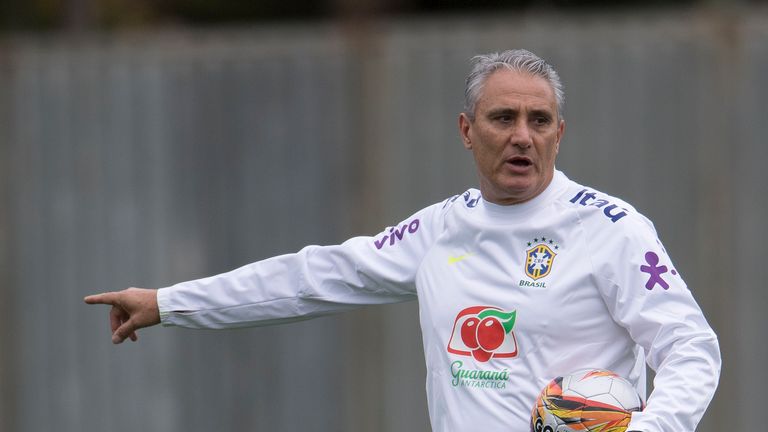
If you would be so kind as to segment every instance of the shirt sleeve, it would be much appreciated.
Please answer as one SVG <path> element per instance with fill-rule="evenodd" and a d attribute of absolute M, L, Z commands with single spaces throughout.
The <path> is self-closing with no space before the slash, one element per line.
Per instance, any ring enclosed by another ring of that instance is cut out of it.
<path fill-rule="evenodd" d="M 717 338 L 658 238 L 651 222 L 641 216 L 626 219 L 624 228 L 616 225 L 593 237 L 593 267 L 597 276 L 601 293 L 614 320 L 627 329 L 631 338 L 645 350 L 647 364 L 655 371 L 654 388 L 643 412 L 634 413 L 627 429 L 648 432 L 671 432 L 695 430 L 713 396 L 718 383 L 721 361 Z"/>
<path fill-rule="evenodd" d="M 296 253 L 283 255 L 259 261 L 219 275 L 182 283 L 158 290 L 157 297 L 162 325 L 195 328 L 229 328 L 264 325 L 295 321 L 352 309 L 364 305 L 401 302 L 416 299 L 415 275 L 422 258 L 439 232 L 442 224 L 440 203 L 422 210 L 396 226 L 389 227 L 375 237 L 355 237 L 339 245 L 329 246 L 308 246 Z"/>

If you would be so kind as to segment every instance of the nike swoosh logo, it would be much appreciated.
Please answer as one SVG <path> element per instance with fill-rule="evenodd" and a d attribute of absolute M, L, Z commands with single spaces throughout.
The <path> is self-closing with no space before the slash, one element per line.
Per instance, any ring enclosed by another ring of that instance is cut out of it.
<path fill-rule="evenodd" d="M 471 253 L 467 253 L 459 256 L 453 257 L 455 256 L 449 256 L 448 259 L 448 263 L 450 264 L 454 264 L 456 263 L 464 260 L 471 256 Z"/>

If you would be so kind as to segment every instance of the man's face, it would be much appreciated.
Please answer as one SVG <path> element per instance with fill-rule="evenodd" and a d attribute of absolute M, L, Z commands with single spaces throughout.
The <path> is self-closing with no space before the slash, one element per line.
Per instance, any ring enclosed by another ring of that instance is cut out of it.
<path fill-rule="evenodd" d="M 470 120 L 463 112 L 459 118 L 459 127 L 465 147 L 473 152 L 480 179 L 480 188 L 484 198 L 491 202 L 502 205 L 518 204 L 530 200 L 542 192 L 552 180 L 555 160 L 566 123 L 558 117 L 556 97 L 549 83 L 543 78 L 502 68 L 492 73 L 486 80 L 475 108 L 475 120 Z"/>

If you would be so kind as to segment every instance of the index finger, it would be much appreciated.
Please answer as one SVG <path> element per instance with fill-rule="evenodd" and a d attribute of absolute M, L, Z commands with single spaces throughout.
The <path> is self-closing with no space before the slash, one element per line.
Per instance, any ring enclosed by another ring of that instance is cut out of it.
<path fill-rule="evenodd" d="M 84 299 L 85 303 L 90 304 L 107 304 L 114 305 L 117 301 L 118 293 L 114 292 L 108 292 L 104 293 L 86 296 Z"/>

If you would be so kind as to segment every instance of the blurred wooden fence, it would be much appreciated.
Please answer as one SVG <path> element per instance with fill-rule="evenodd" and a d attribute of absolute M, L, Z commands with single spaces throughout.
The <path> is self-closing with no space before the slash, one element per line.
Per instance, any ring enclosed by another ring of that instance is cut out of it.
<path fill-rule="evenodd" d="M 725 364 L 719 392 L 699 431 L 751 430 L 762 401 L 758 389 L 768 386 L 765 368 L 768 295 L 762 249 L 766 244 L 768 133 L 768 12 L 747 10 L 725 14 L 704 11 L 679 13 L 539 15 L 420 19 L 227 30 L 157 32 L 115 36 L 7 36 L 0 44 L 0 424 L 0 431 L 297 431 L 427 431 L 423 357 L 415 304 L 380 307 L 286 326 L 219 332 L 154 328 L 140 333 L 141 342 L 114 347 L 109 343 L 106 308 L 85 307 L 80 299 L 89 293 L 132 286 L 158 287 L 222 271 L 312 243 L 337 243 L 352 235 L 375 232 L 426 205 L 475 185 L 472 162 L 457 138 L 456 123 L 468 61 L 472 54 L 523 46 L 551 60 L 565 81 L 567 130 L 558 165 L 572 178 L 626 198 L 654 221 L 663 240 L 721 338 Z"/>

